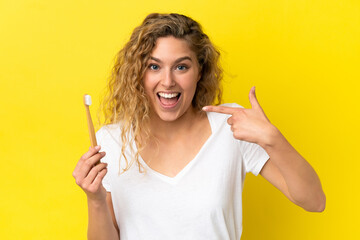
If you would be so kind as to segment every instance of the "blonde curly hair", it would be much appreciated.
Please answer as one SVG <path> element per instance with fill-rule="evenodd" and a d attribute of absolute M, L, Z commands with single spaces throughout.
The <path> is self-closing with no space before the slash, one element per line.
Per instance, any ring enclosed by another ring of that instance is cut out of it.
<path fill-rule="evenodd" d="M 158 38 L 169 36 L 186 40 L 190 48 L 196 54 L 200 69 L 201 79 L 198 81 L 196 91 L 192 103 L 194 109 L 201 111 L 203 106 L 214 104 L 220 104 L 222 95 L 220 84 L 222 77 L 222 70 L 219 64 L 220 53 L 213 45 L 210 41 L 207 35 L 203 33 L 201 26 L 194 20 L 186 16 L 178 14 L 164 14 L 154 13 L 147 16 L 144 20 L 141 25 L 135 28 L 128 42 L 116 55 L 115 62 L 112 72 L 108 82 L 107 92 L 101 106 L 105 118 L 104 125 L 120 123 L 121 137 L 122 144 L 121 153 L 126 162 L 126 167 L 122 169 L 125 173 L 135 161 L 141 173 L 142 164 L 139 161 L 139 153 L 144 146 L 147 140 L 151 135 L 149 127 L 149 122 L 150 104 L 146 95 L 143 83 L 143 78 L 147 67 L 147 63 Z M 129 146 L 133 157 L 129 160 L 125 154 L 125 148 Z M 134 141 L 138 149 L 136 153 L 132 144 Z"/>

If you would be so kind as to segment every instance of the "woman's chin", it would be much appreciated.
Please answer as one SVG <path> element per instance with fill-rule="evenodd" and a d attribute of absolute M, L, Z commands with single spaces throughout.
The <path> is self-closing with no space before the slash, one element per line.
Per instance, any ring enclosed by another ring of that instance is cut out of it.
<path fill-rule="evenodd" d="M 179 114 L 177 113 L 162 113 L 158 114 L 158 116 L 161 121 L 168 122 L 172 122 L 176 121 L 179 117 Z"/>

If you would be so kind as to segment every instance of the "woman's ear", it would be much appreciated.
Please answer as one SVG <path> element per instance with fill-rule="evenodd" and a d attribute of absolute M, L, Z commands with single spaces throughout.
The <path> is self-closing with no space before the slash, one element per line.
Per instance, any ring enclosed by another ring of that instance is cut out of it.
<path fill-rule="evenodd" d="M 202 68 L 203 67 L 199 66 L 199 71 L 197 81 L 198 83 L 201 78 L 202 76 Z"/>

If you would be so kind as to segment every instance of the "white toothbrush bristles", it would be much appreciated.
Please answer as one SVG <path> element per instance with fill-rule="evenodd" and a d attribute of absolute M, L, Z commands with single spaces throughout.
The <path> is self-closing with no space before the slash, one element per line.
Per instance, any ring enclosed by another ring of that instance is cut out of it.
<path fill-rule="evenodd" d="M 96 136 L 95 133 L 94 128 L 91 117 L 89 106 L 92 104 L 91 97 L 90 95 L 85 94 L 83 98 L 84 103 L 85 107 L 87 120 L 89 133 L 91 145 L 93 147 L 97 146 Z"/>
<path fill-rule="evenodd" d="M 84 101 L 85 105 L 90 106 L 92 103 L 91 96 L 89 95 L 85 95 L 84 97 Z"/>

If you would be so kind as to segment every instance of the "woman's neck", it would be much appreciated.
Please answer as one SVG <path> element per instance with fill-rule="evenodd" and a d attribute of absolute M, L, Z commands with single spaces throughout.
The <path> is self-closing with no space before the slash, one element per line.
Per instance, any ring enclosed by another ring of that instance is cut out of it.
<path fill-rule="evenodd" d="M 154 114 L 150 118 L 150 129 L 151 135 L 160 140 L 169 141 L 188 134 L 191 130 L 196 124 L 199 120 L 206 116 L 206 112 L 200 112 L 191 107 L 180 117 L 173 121 L 164 121 L 160 119 L 158 115 Z"/>

